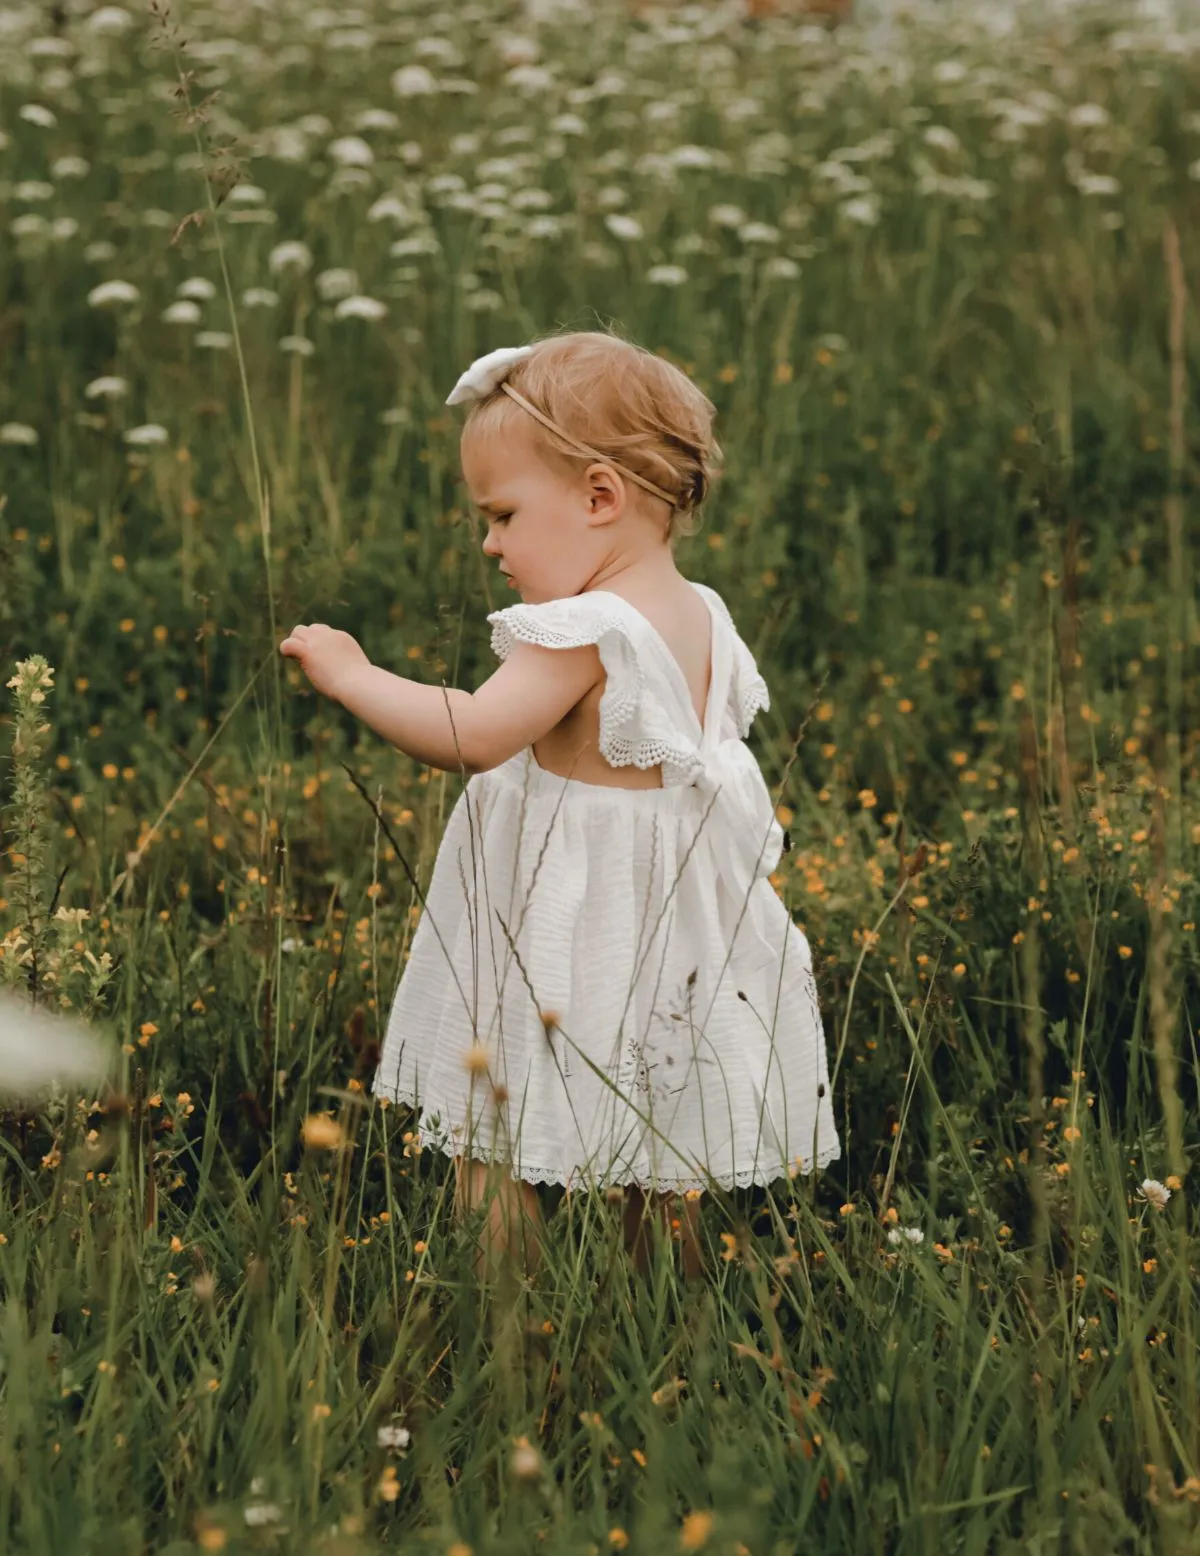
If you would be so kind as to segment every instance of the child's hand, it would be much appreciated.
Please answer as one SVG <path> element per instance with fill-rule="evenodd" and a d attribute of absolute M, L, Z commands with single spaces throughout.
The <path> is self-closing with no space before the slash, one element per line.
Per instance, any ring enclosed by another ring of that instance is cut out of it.
<path fill-rule="evenodd" d="M 301 668 L 318 691 L 336 700 L 340 700 L 340 691 L 349 675 L 359 668 L 369 666 L 371 662 L 362 647 L 352 635 L 322 623 L 297 625 L 280 645 L 282 655 L 299 659 Z"/>

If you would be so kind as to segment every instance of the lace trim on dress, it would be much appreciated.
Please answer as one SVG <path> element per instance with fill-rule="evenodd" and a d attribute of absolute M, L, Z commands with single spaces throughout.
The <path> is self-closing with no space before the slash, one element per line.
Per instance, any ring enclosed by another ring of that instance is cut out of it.
<path fill-rule="evenodd" d="M 682 1193 L 692 1190 L 707 1192 L 714 1184 L 726 1189 L 770 1184 L 785 1176 L 807 1175 L 815 1169 L 812 1159 L 794 1160 L 788 1170 L 776 1166 L 765 1155 L 758 1163 L 730 1174 L 712 1173 L 708 1177 L 655 1171 L 652 1188 L 657 1192 Z M 606 1172 L 591 1172 L 586 1178 L 581 1174 L 570 1184 L 561 1166 L 545 1167 L 521 1162 L 519 1166 L 504 1158 L 499 1158 L 513 1180 L 539 1184 L 552 1184 L 582 1188 L 590 1184 L 600 1188 L 612 1186 L 649 1186 L 644 1175 L 628 1167 Z M 455 1141 L 445 1126 L 433 1129 L 427 1124 L 419 1131 L 421 1149 L 436 1151 L 450 1159 L 463 1154 L 462 1144 Z M 819 1170 L 841 1157 L 840 1142 L 836 1141 L 818 1150 L 815 1167 Z M 402 1089 L 385 1093 L 391 1102 L 419 1110 L 419 1104 L 412 1090 Z"/>
<path fill-rule="evenodd" d="M 634 766 L 643 770 L 662 765 L 664 787 L 692 782 L 704 766 L 693 742 L 676 727 L 654 694 L 639 654 L 635 623 L 608 597 L 600 593 L 538 604 L 515 605 L 489 614 L 493 651 L 504 660 L 518 641 L 546 647 L 566 648 L 596 645 L 608 679 L 599 707 L 599 751 L 612 766 Z"/>
<path fill-rule="evenodd" d="M 489 614 L 492 652 L 505 660 L 517 641 L 548 647 L 567 648 L 596 644 L 608 680 L 599 708 L 599 750 L 611 766 L 663 767 L 663 787 L 696 782 L 704 763 L 691 736 L 681 731 L 657 698 L 642 662 L 638 639 L 641 613 L 602 591 L 554 601 L 515 605 Z M 770 708 L 768 688 L 719 594 L 704 585 L 694 585 L 709 599 L 733 636 L 733 671 L 728 699 L 740 738 L 746 738 L 756 713 Z M 647 619 L 642 630 L 649 635 L 656 631 Z"/>

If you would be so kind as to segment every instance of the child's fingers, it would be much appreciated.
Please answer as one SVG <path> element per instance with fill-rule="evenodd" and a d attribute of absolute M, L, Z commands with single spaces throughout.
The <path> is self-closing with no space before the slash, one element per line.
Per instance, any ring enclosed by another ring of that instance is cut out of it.
<path fill-rule="evenodd" d="M 303 649 L 302 636 L 307 629 L 302 625 L 296 625 L 288 636 L 280 645 L 281 653 L 291 656 L 299 656 Z"/>

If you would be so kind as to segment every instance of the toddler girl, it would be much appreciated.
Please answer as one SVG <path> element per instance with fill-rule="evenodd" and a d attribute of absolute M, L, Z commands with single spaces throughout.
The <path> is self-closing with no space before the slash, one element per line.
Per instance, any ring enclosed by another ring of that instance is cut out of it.
<path fill-rule="evenodd" d="M 768 690 L 720 595 L 678 573 L 672 547 L 705 497 L 719 450 L 712 439 L 713 406 L 685 374 L 655 355 L 604 333 L 576 332 L 488 353 L 464 372 L 447 403 L 471 403 L 460 446 L 465 484 L 487 523 L 483 551 L 522 600 L 488 615 L 500 668 L 473 693 L 418 684 L 371 665 L 353 637 L 320 624 L 296 628 L 282 645 L 317 685 L 413 757 L 468 778 L 447 825 L 390 1018 L 373 1092 L 419 1108 L 421 1142 L 455 1159 L 460 1207 L 491 1200 L 489 1232 L 499 1242 L 516 1211 L 523 1235 L 538 1218 L 537 1184 L 625 1186 L 627 1237 L 651 1192 L 661 1213 L 684 1194 L 684 1269 L 700 1269 L 694 1221 L 703 1189 L 774 1181 L 839 1157 L 809 944 L 768 882 L 784 846 L 769 791 L 745 739 L 757 711 L 769 708 Z"/>

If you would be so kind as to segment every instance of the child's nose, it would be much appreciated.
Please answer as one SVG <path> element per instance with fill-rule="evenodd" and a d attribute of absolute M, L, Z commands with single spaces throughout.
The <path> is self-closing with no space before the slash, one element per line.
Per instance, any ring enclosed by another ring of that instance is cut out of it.
<path fill-rule="evenodd" d="M 486 536 L 482 548 L 485 555 L 494 557 L 500 555 L 500 549 L 497 542 L 496 531 L 492 530 Z"/>

